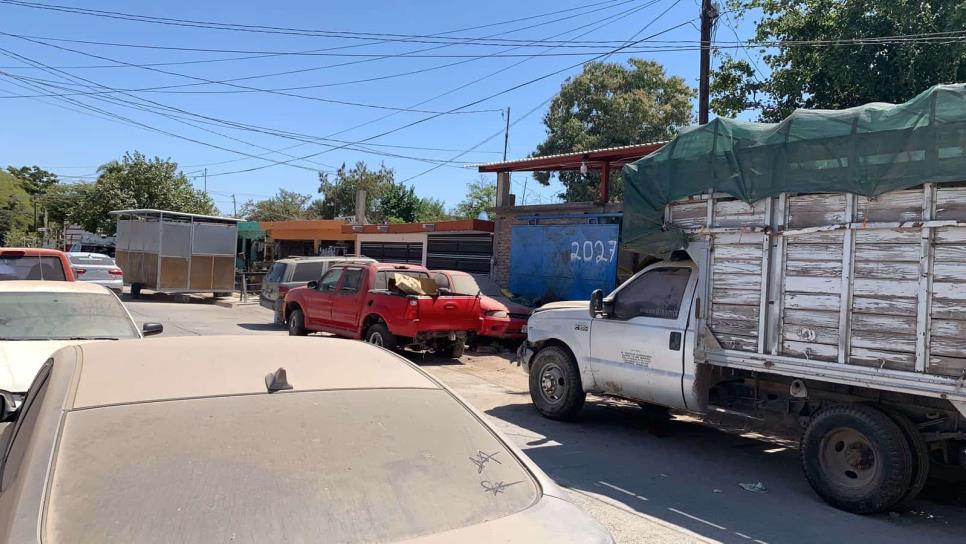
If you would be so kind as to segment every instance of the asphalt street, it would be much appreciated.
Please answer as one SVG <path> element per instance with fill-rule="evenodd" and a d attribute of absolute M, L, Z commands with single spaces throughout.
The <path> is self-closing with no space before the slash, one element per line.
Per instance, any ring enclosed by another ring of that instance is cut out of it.
<path fill-rule="evenodd" d="M 874 542 L 878 544 L 924 542 L 933 544 L 962 543 L 966 534 L 966 491 L 963 486 L 934 476 L 924 492 L 908 509 L 879 516 L 855 516 L 829 507 L 814 495 L 801 473 L 796 446 L 730 429 L 723 430 L 686 416 L 678 416 L 660 437 L 651 433 L 641 410 L 633 404 L 592 397 L 575 423 L 554 422 L 541 417 L 530 407 L 526 373 L 510 363 L 508 354 L 469 354 L 458 361 L 414 355 L 410 358 L 486 414 L 547 473 L 571 492 L 572 499 L 608 527 L 619 544 L 691 542 L 759 543 Z M 125 301 L 136 321 L 162 321 L 167 335 L 286 334 L 284 330 L 271 325 L 271 313 L 255 305 L 228 309 L 209 304 L 172 302 L 159 296 L 154 300 Z M 760 484 L 764 492 L 748 491 L 739 484 Z"/>

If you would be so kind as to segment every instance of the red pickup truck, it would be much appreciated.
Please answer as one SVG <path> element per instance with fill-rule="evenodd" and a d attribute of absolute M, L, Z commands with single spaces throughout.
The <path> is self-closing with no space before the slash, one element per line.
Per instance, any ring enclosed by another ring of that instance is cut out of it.
<path fill-rule="evenodd" d="M 480 329 L 480 294 L 439 294 L 426 267 L 385 263 L 347 263 L 333 266 L 316 282 L 310 282 L 308 286 L 290 290 L 285 297 L 284 314 L 290 335 L 304 335 L 310 332 L 326 332 L 346 337 L 360 339 L 389 349 L 402 348 L 425 350 L 456 358 L 462 356 L 468 333 Z M 404 291 L 405 285 L 420 284 L 420 290 L 431 294 L 411 294 Z"/>

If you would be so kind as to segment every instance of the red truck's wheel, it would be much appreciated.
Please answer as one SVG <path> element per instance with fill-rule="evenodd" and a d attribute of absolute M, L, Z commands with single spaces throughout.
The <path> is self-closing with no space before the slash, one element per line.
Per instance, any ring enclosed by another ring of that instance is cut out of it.
<path fill-rule="evenodd" d="M 304 326 L 304 315 L 301 309 L 296 308 L 290 313 L 288 321 L 288 331 L 290 336 L 305 336 L 307 332 Z"/>
<path fill-rule="evenodd" d="M 390 350 L 396 349 L 396 339 L 382 323 L 375 323 L 366 330 L 365 341 L 371 344 Z"/>

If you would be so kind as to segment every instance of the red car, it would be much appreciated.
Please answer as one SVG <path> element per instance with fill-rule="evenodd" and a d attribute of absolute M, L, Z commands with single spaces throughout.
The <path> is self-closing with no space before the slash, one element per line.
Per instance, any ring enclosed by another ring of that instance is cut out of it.
<path fill-rule="evenodd" d="M 75 277 L 68 259 L 65 253 L 57 250 L 38 248 L 0 248 L 0 280 L 38 280 L 61 281 L 75 281 Z"/>
<path fill-rule="evenodd" d="M 481 326 L 477 333 L 480 337 L 486 337 L 517 341 L 526 338 L 525 326 L 532 310 L 528 307 L 510 302 L 505 303 L 485 295 L 480 295 Z M 471 274 L 462 271 L 442 270 L 432 271 L 432 276 L 442 292 L 461 293 L 480 292 L 480 288 L 475 279 Z"/>
<path fill-rule="evenodd" d="M 389 349 L 406 347 L 411 349 L 424 350 L 457 358 L 462 355 L 468 335 L 480 329 L 480 291 L 463 294 L 440 292 L 424 267 L 386 263 L 356 263 L 335 264 L 317 281 L 309 282 L 308 286 L 291 289 L 285 297 L 284 314 L 290 335 L 302 335 L 315 331 L 363 340 Z"/>

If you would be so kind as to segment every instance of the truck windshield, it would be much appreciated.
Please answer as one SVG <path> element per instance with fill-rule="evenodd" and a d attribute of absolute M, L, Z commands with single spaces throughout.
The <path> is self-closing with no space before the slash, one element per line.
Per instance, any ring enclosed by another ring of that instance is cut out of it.
<path fill-rule="evenodd" d="M 9 292 L 0 294 L 0 340 L 21 340 L 118 339 L 139 337 L 138 331 L 116 296 L 106 293 Z"/>

